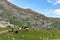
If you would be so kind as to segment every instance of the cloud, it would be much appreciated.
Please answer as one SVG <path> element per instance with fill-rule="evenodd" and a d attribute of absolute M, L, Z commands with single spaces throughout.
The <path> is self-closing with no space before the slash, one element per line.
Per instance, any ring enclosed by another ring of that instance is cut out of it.
<path fill-rule="evenodd" d="M 45 11 L 48 15 L 49 14 L 54 10 L 52 9 L 45 9 Z"/>
<path fill-rule="evenodd" d="M 55 9 L 52 13 L 56 15 L 60 15 L 60 9 Z"/>
<path fill-rule="evenodd" d="M 50 3 L 54 2 L 52 0 L 48 0 L 49 4 Z"/>
<path fill-rule="evenodd" d="M 48 0 L 48 3 L 50 3 L 54 5 L 60 4 L 60 0 Z"/>
<path fill-rule="evenodd" d="M 6 0 L 9 1 L 11 0 Z"/>
<path fill-rule="evenodd" d="M 49 17 L 60 18 L 60 9 L 45 9 L 45 13 L 47 13 L 45 15 Z"/>

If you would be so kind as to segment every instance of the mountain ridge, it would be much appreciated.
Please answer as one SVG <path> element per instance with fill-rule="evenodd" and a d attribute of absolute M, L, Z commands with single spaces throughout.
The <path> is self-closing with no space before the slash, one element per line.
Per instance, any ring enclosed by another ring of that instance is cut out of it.
<path fill-rule="evenodd" d="M 18 7 L 15 5 L 11 3 L 6 0 L 4 0 L 0 2 L 0 20 L 3 20 L 11 23 L 12 24 L 19 26 L 22 26 L 35 27 L 47 29 L 45 28 L 52 28 L 48 26 L 52 26 L 50 25 L 56 23 L 56 22 L 60 22 L 59 19 L 60 21 L 60 18 L 50 18 L 36 12 L 30 9 L 26 9 Z M 53 29 L 54 29 L 54 28 L 53 27 Z"/>

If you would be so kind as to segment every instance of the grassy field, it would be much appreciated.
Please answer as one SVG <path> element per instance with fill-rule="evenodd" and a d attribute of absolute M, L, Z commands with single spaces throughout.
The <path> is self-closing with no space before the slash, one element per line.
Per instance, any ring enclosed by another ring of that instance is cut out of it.
<path fill-rule="evenodd" d="M 0 31 L 3 31 L 9 29 L 5 27 L 3 27 L 5 28 L 1 27 L 0 26 Z"/>
<path fill-rule="evenodd" d="M 0 40 L 39 40 L 48 38 L 48 40 L 51 39 L 59 39 L 60 37 L 60 31 L 56 31 L 48 30 L 28 30 L 30 31 L 19 30 L 18 33 L 12 32 L 8 33 L 0 34 Z"/>

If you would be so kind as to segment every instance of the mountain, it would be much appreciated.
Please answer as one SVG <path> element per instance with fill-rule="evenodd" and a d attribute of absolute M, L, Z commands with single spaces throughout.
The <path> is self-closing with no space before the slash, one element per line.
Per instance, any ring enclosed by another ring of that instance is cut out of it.
<path fill-rule="evenodd" d="M 59 26 L 60 20 L 59 22 L 60 18 L 53 18 L 47 17 L 39 13 L 34 11 L 31 9 L 26 9 L 18 7 L 15 5 L 11 3 L 6 0 L 0 0 L 0 21 L 2 21 L 2 20 L 10 23 L 14 25 L 21 26 L 34 27 L 42 29 L 53 29 L 51 28 L 55 29 L 59 29 L 60 27 L 59 28 L 60 24 Z M 55 24 L 56 24 L 56 25 L 55 26 Z"/>

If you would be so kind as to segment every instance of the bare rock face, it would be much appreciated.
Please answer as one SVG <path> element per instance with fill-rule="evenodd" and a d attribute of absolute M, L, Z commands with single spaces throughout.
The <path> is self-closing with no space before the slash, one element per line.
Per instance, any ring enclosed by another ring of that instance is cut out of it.
<path fill-rule="evenodd" d="M 56 18 L 49 18 L 41 14 L 34 11 L 30 9 L 25 9 L 18 7 L 15 5 L 11 3 L 6 0 L 0 0 L 0 21 L 4 20 L 5 21 L 10 22 L 12 24 L 19 26 L 23 26 L 32 27 L 45 28 L 50 28 L 51 24 L 55 23 L 56 22 L 60 22 L 59 19 L 60 21 L 60 19 Z"/>

